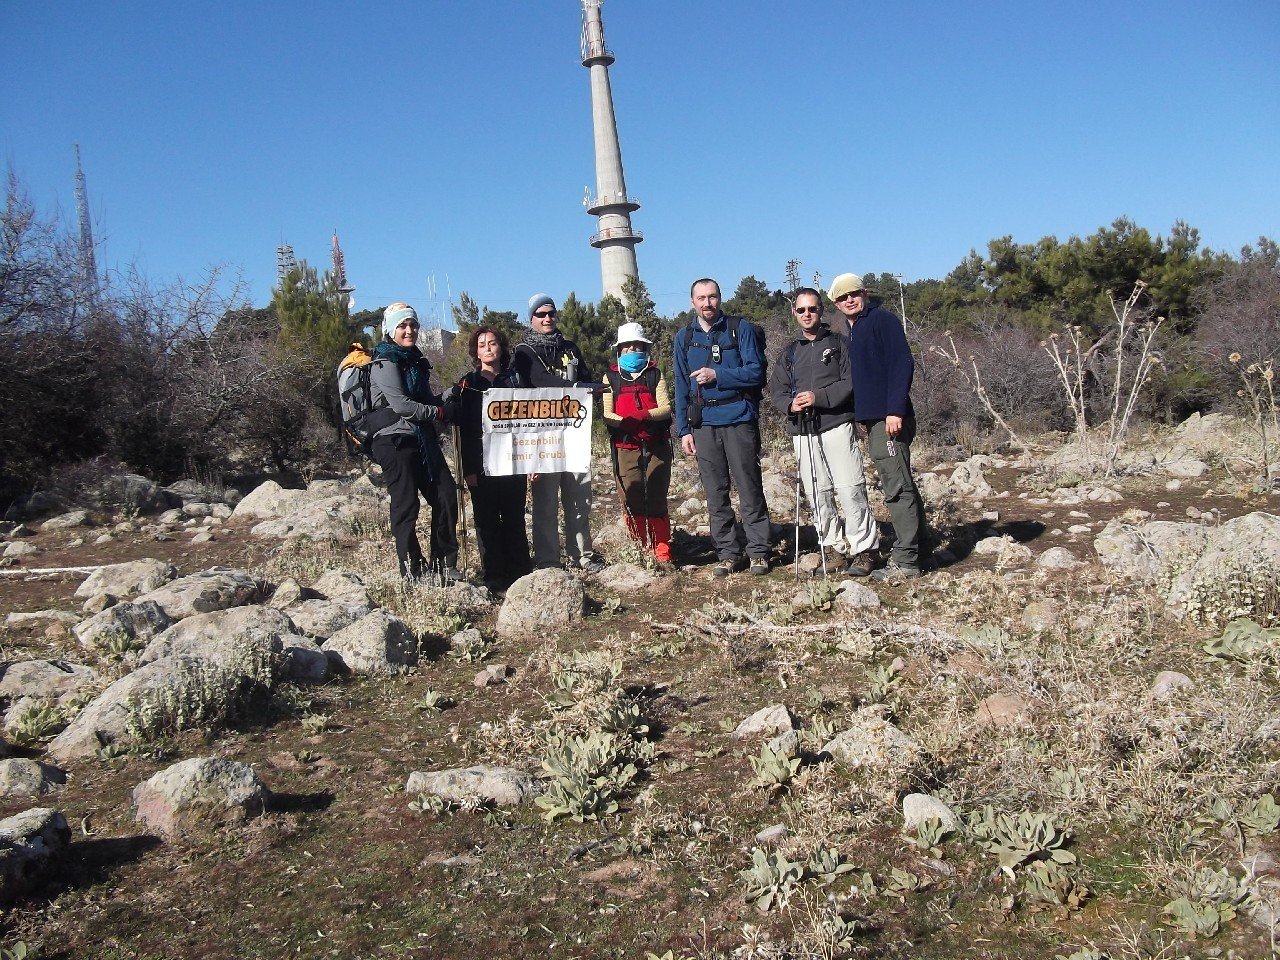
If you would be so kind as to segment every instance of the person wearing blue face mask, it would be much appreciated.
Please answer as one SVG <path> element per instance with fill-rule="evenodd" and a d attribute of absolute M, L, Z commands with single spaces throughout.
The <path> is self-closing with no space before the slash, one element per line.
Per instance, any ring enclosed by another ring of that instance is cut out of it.
<path fill-rule="evenodd" d="M 613 467 L 629 533 L 643 549 L 650 550 L 659 567 L 670 570 L 672 561 L 670 546 L 671 528 L 667 502 L 673 455 L 670 433 L 672 411 L 665 382 L 650 353 L 652 345 L 640 323 L 630 322 L 619 326 L 616 344 L 617 361 L 606 374 L 609 387 L 603 398 L 603 417 L 610 434 Z"/>

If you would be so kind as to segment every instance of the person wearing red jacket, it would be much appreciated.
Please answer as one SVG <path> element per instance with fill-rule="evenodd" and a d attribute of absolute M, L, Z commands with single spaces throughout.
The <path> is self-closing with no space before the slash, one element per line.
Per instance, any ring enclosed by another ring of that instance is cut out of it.
<path fill-rule="evenodd" d="M 667 500 L 670 483 L 673 449 L 670 437 L 672 411 L 664 378 L 649 354 L 653 343 L 646 337 L 641 323 L 629 322 L 619 327 L 615 349 L 618 361 L 607 372 L 609 390 L 603 395 L 603 417 L 610 434 L 612 459 L 628 531 L 640 546 L 650 550 L 660 567 L 670 568 L 672 560 L 670 545 L 671 528 Z"/>

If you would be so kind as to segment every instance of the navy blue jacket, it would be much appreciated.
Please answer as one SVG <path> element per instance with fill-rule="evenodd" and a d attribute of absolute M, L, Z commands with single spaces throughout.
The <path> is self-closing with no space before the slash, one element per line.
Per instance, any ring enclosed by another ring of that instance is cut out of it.
<path fill-rule="evenodd" d="M 849 355 L 854 395 L 854 415 L 856 420 L 864 422 L 882 420 L 891 415 L 905 417 L 914 415 L 909 393 L 914 373 L 914 361 L 899 318 L 876 303 L 861 314 L 848 330 Z"/>
<path fill-rule="evenodd" d="M 690 373 L 705 366 L 716 369 L 716 381 L 701 388 L 704 402 L 702 421 L 704 426 L 726 426 L 757 421 L 758 417 L 758 393 L 764 386 L 764 347 L 755 328 L 743 318 L 738 321 L 737 344 L 727 328 L 727 317 L 721 313 L 708 331 L 704 331 L 698 318 L 676 333 L 675 340 L 675 427 L 677 435 L 682 437 L 692 432 L 688 420 L 688 407 L 698 388 L 690 379 Z M 717 364 L 711 361 L 711 346 L 720 344 L 722 360 Z"/>

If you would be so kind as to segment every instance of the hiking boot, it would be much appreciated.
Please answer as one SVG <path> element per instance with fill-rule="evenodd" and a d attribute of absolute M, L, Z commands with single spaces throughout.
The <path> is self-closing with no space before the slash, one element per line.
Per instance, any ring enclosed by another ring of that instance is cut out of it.
<path fill-rule="evenodd" d="M 597 574 L 605 568 L 606 564 L 600 557 L 594 554 L 586 554 L 581 558 L 580 567 L 585 573 L 592 575 Z"/>
<path fill-rule="evenodd" d="M 891 560 L 887 565 L 872 572 L 869 577 L 876 582 L 898 582 L 922 577 L 922 572 L 919 567 L 899 565 Z"/>
<path fill-rule="evenodd" d="M 866 577 L 870 575 L 875 567 L 878 558 L 872 551 L 868 550 L 860 553 L 849 559 L 847 571 L 851 576 L 860 577 Z"/>
<path fill-rule="evenodd" d="M 768 574 L 770 570 L 769 563 L 766 558 L 753 558 L 750 562 L 749 569 L 749 573 L 754 576 L 763 576 Z"/>
<path fill-rule="evenodd" d="M 439 575 L 443 585 L 447 586 L 457 582 L 465 580 L 465 576 L 454 566 L 446 566 L 441 568 Z"/>
<path fill-rule="evenodd" d="M 747 569 L 748 563 L 747 559 L 741 555 L 737 557 L 723 559 L 713 567 L 712 572 L 713 576 L 718 577 L 726 577 L 733 573 Z"/>

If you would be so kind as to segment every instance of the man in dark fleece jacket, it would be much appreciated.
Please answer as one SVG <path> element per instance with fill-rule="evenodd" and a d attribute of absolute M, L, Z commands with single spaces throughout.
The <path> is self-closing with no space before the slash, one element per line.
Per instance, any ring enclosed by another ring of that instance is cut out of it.
<path fill-rule="evenodd" d="M 895 537 L 889 564 L 871 574 L 874 579 L 916 578 L 921 574 L 920 544 L 923 531 L 923 504 L 910 470 L 910 446 L 917 428 L 909 394 L 915 364 L 900 319 L 879 305 L 873 303 L 860 275 L 846 272 L 834 278 L 829 295 L 846 322 L 854 398 L 854 417 L 867 431 L 871 455 L 879 473 L 885 499 L 891 515 Z"/>
<path fill-rule="evenodd" d="M 820 292 L 807 286 L 794 292 L 792 310 L 801 335 L 785 348 L 770 374 L 769 393 L 774 406 L 786 417 L 795 450 L 799 472 L 812 511 L 821 549 L 831 547 L 837 555 L 828 569 L 865 577 L 873 571 L 878 533 L 867 499 L 863 460 L 854 431 L 853 394 L 846 340 L 822 322 L 823 308 Z"/>

